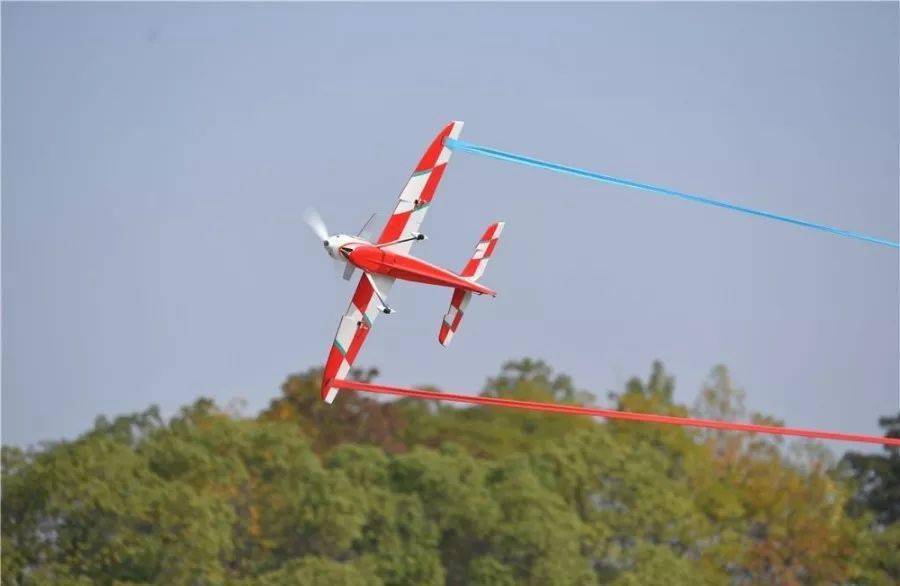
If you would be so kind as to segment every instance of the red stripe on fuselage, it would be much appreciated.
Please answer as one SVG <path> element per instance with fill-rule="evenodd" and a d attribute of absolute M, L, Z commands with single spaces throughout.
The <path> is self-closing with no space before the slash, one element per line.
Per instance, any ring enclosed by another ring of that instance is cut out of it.
<path fill-rule="evenodd" d="M 349 260 L 352 264 L 369 273 L 382 274 L 398 279 L 467 290 L 477 293 L 495 295 L 494 291 L 476 283 L 462 278 L 450 271 L 414 257 L 395 253 L 371 246 L 363 245 L 357 247 L 350 253 Z"/>

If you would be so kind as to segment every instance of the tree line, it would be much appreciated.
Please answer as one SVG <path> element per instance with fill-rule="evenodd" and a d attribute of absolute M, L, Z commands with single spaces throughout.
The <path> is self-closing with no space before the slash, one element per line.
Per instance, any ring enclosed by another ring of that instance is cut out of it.
<path fill-rule="evenodd" d="M 900 455 L 896 449 L 870 453 L 848 453 L 838 460 L 822 444 L 749 435 L 477 407 L 461 408 L 409 399 L 385 402 L 347 391 L 330 407 L 319 400 L 320 369 L 289 376 L 278 395 L 258 416 L 240 416 L 201 398 L 166 421 L 157 408 L 110 419 L 101 416 L 82 437 L 27 450 L 5 445 L 2 451 L 2 584 L 228 584 L 397 585 L 404 584 L 495 585 L 522 584 L 897 584 L 900 577 Z M 646 378 L 634 378 L 610 398 L 619 409 L 778 423 L 744 408 L 744 395 L 721 365 L 714 368 L 692 406 L 674 402 L 674 378 L 657 361 Z M 483 387 L 484 396 L 589 404 L 597 398 L 540 360 L 509 361 Z M 880 420 L 887 434 L 900 436 L 900 414 Z M 375 369 L 353 373 L 367 381 L 378 375 Z"/>

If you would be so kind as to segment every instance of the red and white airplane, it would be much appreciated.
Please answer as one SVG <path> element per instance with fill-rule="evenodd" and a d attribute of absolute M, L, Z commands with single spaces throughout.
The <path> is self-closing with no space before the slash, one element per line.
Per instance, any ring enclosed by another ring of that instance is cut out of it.
<path fill-rule="evenodd" d="M 386 300 L 392 286 L 397 279 L 453 288 L 453 293 L 449 309 L 440 326 L 439 342 L 447 347 L 458 328 L 467 304 L 472 294 L 496 296 L 496 292 L 477 283 L 483 273 L 504 226 L 504 222 L 496 222 L 485 230 L 471 258 L 459 274 L 411 256 L 409 252 L 414 242 L 427 238 L 418 231 L 453 152 L 444 146 L 445 138 L 457 139 L 463 127 L 463 122 L 456 121 L 447 125 L 437 136 L 425 152 L 400 195 L 393 213 L 376 242 L 370 242 L 358 236 L 329 235 L 324 223 L 314 212 L 307 217 L 307 222 L 321 240 L 329 256 L 345 263 L 344 278 L 349 280 L 357 267 L 363 272 L 348 309 L 341 320 L 324 370 L 321 397 L 330 404 L 337 395 L 338 388 L 332 386 L 333 381 L 347 376 L 378 314 L 393 312 Z"/>

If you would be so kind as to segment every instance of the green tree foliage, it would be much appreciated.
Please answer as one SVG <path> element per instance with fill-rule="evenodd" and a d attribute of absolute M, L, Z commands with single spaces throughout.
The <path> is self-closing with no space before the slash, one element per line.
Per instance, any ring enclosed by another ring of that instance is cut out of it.
<path fill-rule="evenodd" d="M 895 446 L 885 446 L 883 454 L 848 452 L 841 463 L 844 476 L 851 478 L 857 489 L 851 501 L 851 511 L 871 526 L 870 542 L 864 553 L 865 576 L 873 583 L 883 581 L 883 576 L 900 577 L 900 450 Z M 894 416 L 881 417 L 879 423 L 887 437 L 900 437 L 900 413 Z"/>
<path fill-rule="evenodd" d="M 890 584 L 900 580 L 900 524 L 897 519 L 897 455 L 850 454 L 836 467 L 819 445 L 799 444 L 794 450 L 762 437 L 486 408 L 458 408 L 410 400 L 385 403 L 348 391 L 329 407 L 319 400 L 320 371 L 314 369 L 288 378 L 280 395 L 256 418 L 237 418 L 202 398 L 166 422 L 156 409 L 114 419 L 98 418 L 93 428 L 77 439 L 27 451 L 5 446 L 2 453 L 2 579 L 4 584 L 228 584 L 232 585 L 567 584 Z M 595 398 L 540 360 L 509 361 L 484 387 L 484 395 L 591 404 Z M 647 379 L 633 378 L 613 400 L 622 409 L 687 415 L 689 408 L 674 402 L 675 379 L 655 362 Z M 725 367 L 715 367 L 692 409 L 705 417 L 766 419 L 746 412 L 743 392 L 734 386 Z M 371 379 L 378 371 L 356 372 L 356 378 Z"/>
<path fill-rule="evenodd" d="M 858 496 L 854 503 L 859 511 L 868 510 L 872 512 L 877 523 L 883 525 L 890 525 L 900 520 L 900 450 L 895 446 L 884 446 L 885 454 L 864 454 L 852 452 L 847 454 L 844 460 L 853 477 L 859 484 Z M 880 418 L 879 425 L 886 430 L 885 437 L 900 437 L 900 412 L 896 416 Z"/>

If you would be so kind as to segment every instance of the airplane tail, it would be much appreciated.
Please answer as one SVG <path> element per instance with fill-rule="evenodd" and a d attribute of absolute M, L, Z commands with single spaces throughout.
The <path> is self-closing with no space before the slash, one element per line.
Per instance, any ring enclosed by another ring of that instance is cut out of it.
<path fill-rule="evenodd" d="M 474 282 L 482 276 L 489 260 L 497 244 L 500 235 L 505 224 L 504 222 L 496 222 L 487 228 L 477 245 L 471 258 L 465 266 L 459 276 Z M 449 309 L 441 324 L 439 335 L 439 341 L 445 347 L 449 346 L 453 336 L 458 328 L 463 316 L 466 307 L 473 292 L 458 288 L 454 290 Z"/>

